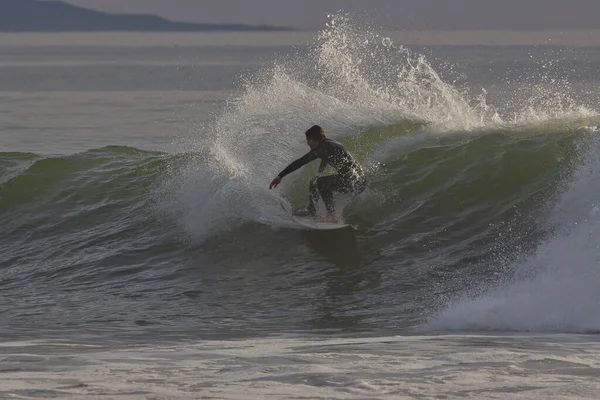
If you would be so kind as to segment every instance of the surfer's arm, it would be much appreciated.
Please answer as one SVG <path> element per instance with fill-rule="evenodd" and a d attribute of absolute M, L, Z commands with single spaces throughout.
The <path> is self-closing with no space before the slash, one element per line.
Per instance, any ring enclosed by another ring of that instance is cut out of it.
<path fill-rule="evenodd" d="M 269 189 L 276 187 L 280 183 L 282 178 L 288 174 L 298 169 L 309 162 L 313 160 L 317 157 L 316 153 L 312 150 L 306 154 L 302 157 L 296 160 L 289 165 L 275 177 L 269 185 Z"/>
<path fill-rule="evenodd" d="M 313 150 L 312 150 L 306 154 L 302 157 L 296 160 L 287 166 L 284 170 L 280 172 L 278 176 L 282 178 L 292 172 L 293 172 L 301 167 L 317 158 L 317 153 Z"/>
<path fill-rule="evenodd" d="M 312 150 L 306 154 L 302 157 L 296 160 L 290 164 L 273 179 L 269 186 L 269 190 L 275 187 L 280 183 L 282 178 L 288 174 L 298 169 L 308 163 L 319 157 L 319 153 L 315 150 Z"/>

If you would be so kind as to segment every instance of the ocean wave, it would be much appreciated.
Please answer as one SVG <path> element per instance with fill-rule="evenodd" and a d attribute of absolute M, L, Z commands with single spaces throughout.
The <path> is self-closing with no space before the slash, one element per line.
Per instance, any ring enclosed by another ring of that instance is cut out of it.
<path fill-rule="evenodd" d="M 517 92 L 509 104 L 489 104 L 484 90 L 474 97 L 466 89 L 448 81 L 424 57 L 358 25 L 344 15 L 335 16 L 304 53 L 283 58 L 256 75 L 246 77 L 239 93 L 229 100 L 212 125 L 201 127 L 182 140 L 182 152 L 170 154 L 115 146 L 64 156 L 47 156 L 25 153 L 0 153 L 1 278 L 6 288 L 18 288 L 22 282 L 39 282 L 66 290 L 99 291 L 108 303 L 122 297 L 129 307 L 142 307 L 133 297 L 144 298 L 144 311 L 153 316 L 159 302 L 174 301 L 170 316 L 177 319 L 183 312 L 218 319 L 222 329 L 245 329 L 270 325 L 309 326 L 316 329 L 415 326 L 427 319 L 426 330 L 479 329 L 577 331 L 597 328 L 591 304 L 596 304 L 594 266 L 600 259 L 595 247 L 595 185 L 584 174 L 596 177 L 597 165 L 589 159 L 597 148 L 594 139 L 599 120 L 596 110 L 571 98 L 563 81 L 524 85 L 530 90 Z M 358 228 L 356 232 L 334 235 L 297 230 L 282 207 L 303 206 L 313 165 L 289 176 L 275 191 L 267 189 L 270 181 L 287 164 L 307 151 L 302 132 L 315 123 L 324 126 L 327 135 L 343 142 L 366 168 L 369 188 L 357 198 L 339 197 L 341 217 Z M 314 317 L 307 315 L 299 299 L 312 297 L 316 286 L 326 293 L 318 299 Z M 79 309 L 78 320 L 102 322 L 102 307 L 91 308 L 89 317 Z M 283 305 L 265 318 L 265 304 Z"/>

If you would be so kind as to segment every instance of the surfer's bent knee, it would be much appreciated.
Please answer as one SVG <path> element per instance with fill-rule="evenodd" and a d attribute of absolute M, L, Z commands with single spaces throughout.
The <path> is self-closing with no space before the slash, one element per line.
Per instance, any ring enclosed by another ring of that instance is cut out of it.
<path fill-rule="evenodd" d="M 355 195 L 361 194 L 366 189 L 367 183 L 366 178 L 362 177 L 353 185 L 353 187 Z"/>

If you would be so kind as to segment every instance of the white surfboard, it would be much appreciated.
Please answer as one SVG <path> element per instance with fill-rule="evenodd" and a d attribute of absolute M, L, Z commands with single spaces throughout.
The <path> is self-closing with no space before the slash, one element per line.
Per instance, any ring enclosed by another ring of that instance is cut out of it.
<path fill-rule="evenodd" d="M 346 228 L 351 227 L 351 225 L 343 223 L 320 222 L 317 218 L 312 217 L 292 216 L 293 220 L 298 224 L 307 228 L 319 230 L 333 230 Z"/>
<path fill-rule="evenodd" d="M 299 225 L 306 228 L 318 230 L 333 230 L 342 229 L 350 227 L 356 229 L 354 226 L 348 224 L 342 223 L 338 223 L 320 222 L 318 218 L 306 216 L 297 216 L 292 214 L 292 220 Z M 279 201 L 281 208 L 285 211 L 291 213 L 288 205 L 281 201 Z"/>

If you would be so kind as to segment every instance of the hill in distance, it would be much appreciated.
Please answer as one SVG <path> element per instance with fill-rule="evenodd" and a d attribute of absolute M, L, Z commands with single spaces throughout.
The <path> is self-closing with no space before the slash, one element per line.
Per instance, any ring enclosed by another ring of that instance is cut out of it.
<path fill-rule="evenodd" d="M 275 31 L 292 30 L 288 28 L 271 26 L 256 26 L 236 24 L 210 24 L 175 22 L 155 15 L 133 14 L 109 14 L 79 7 L 60 1 L 16 0 L 0 0 L 0 32 L 62 32 L 85 31 L 170 31 L 174 32 L 209 31 Z"/>

